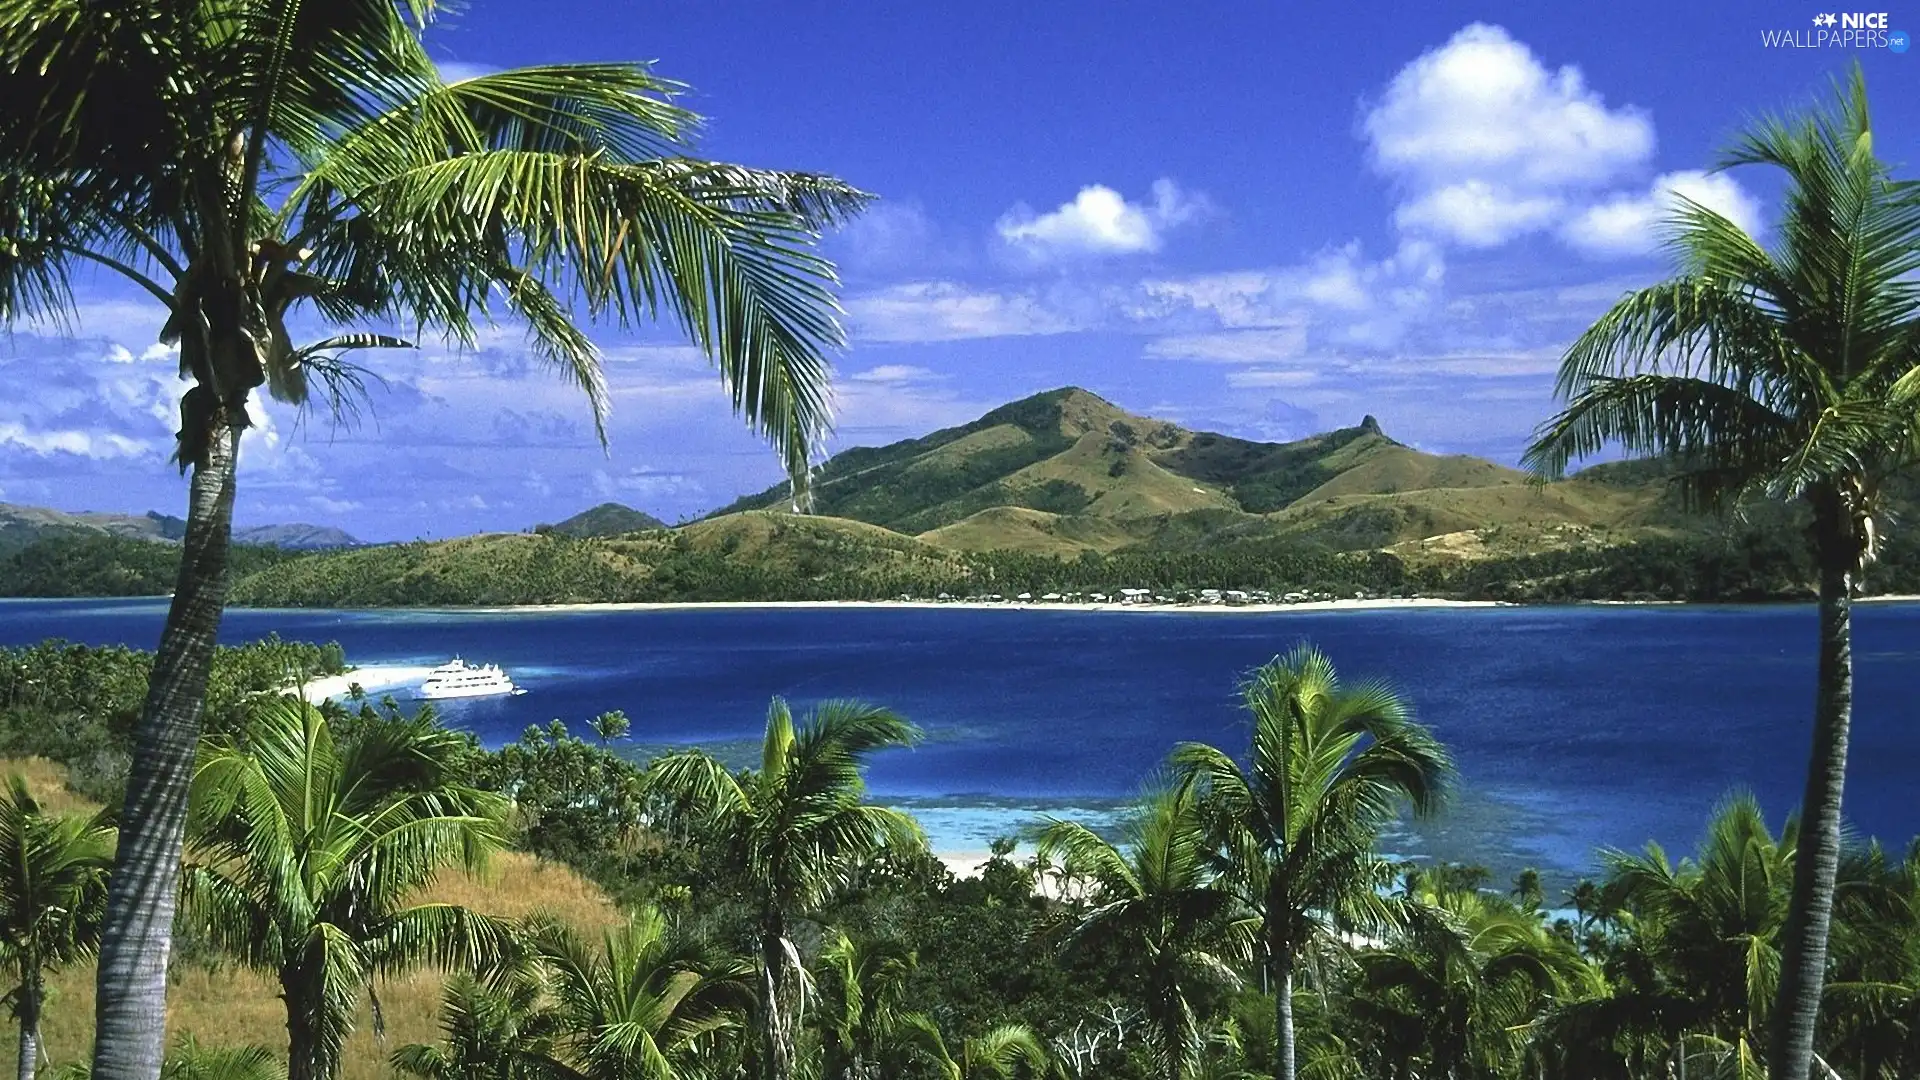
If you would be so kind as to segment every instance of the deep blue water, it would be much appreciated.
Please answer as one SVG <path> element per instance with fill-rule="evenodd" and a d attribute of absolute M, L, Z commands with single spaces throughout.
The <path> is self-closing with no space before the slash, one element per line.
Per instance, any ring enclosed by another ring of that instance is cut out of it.
<path fill-rule="evenodd" d="M 637 742 L 735 743 L 757 738 L 772 694 L 803 704 L 844 695 L 894 707 L 927 730 L 924 746 L 880 758 L 870 778 L 876 794 L 915 808 L 939 844 L 974 850 L 1037 807 L 1097 814 L 1131 795 L 1176 740 L 1198 739 L 1237 749 L 1246 735 L 1234 688 L 1244 672 L 1303 639 L 1321 645 L 1347 677 L 1389 679 L 1456 755 L 1463 785 L 1448 816 L 1396 841 L 1408 851 L 1477 859 L 1503 869 L 1529 863 L 1568 873 L 1590 865 L 1595 848 L 1659 842 L 1689 851 L 1712 805 L 1736 785 L 1755 791 L 1776 823 L 1799 798 L 1815 678 L 1811 607 L 1569 607 L 1393 610 L 1268 614 L 885 609 L 524 612 L 232 610 L 221 635 L 231 643 L 266 635 L 342 643 L 353 664 L 438 663 L 453 654 L 504 664 L 529 693 L 513 698 L 451 703 L 442 713 L 495 744 L 555 717 L 576 725 L 606 708 L 624 709 Z M 1900 845 L 1920 831 L 1920 715 L 1920 604 L 1861 605 L 1857 615 L 1858 698 L 1847 804 L 1854 827 Z M 153 647 L 165 612 L 162 601 L 0 601 L 0 645 L 54 638 Z"/>

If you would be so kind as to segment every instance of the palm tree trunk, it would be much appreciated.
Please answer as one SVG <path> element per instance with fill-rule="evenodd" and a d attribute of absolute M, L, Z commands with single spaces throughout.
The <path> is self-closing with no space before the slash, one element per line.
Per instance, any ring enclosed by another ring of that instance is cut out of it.
<path fill-rule="evenodd" d="M 221 423 L 211 439 L 206 462 L 193 469 L 188 519 L 175 591 L 152 670 L 148 692 L 137 729 L 102 934 L 97 977 L 96 1031 L 92 1075 L 97 1080 L 158 1080 L 163 1062 L 167 968 L 177 901 L 187 803 L 211 659 L 224 604 L 239 430 Z"/>
<path fill-rule="evenodd" d="M 789 973 L 783 922 L 775 916 L 764 920 L 761 934 L 763 1041 L 765 1080 L 791 1080 L 794 1069 L 794 1042 Z"/>
<path fill-rule="evenodd" d="M 18 1052 L 18 1080 L 35 1080 L 40 1047 L 39 1028 L 42 990 L 37 969 L 29 971 L 18 991 L 15 1013 L 20 1026 Z"/>
<path fill-rule="evenodd" d="M 1274 970 L 1272 981 L 1275 997 L 1277 1045 L 1274 1066 L 1275 1080 L 1296 1080 L 1296 1040 L 1292 997 L 1293 979 L 1293 959 L 1290 948 L 1283 943 L 1276 942 L 1272 947 L 1270 962 Z"/>
<path fill-rule="evenodd" d="M 1816 544 L 1820 565 L 1819 600 L 1819 663 L 1813 736 L 1796 851 L 1793 890 L 1784 934 L 1780 978 L 1771 1020 L 1770 1075 L 1773 1080 L 1806 1080 L 1811 1069 L 1827 956 L 1828 935 L 1841 847 L 1841 814 L 1853 691 L 1850 614 L 1853 575 L 1859 559 L 1841 514 L 1822 512 L 1816 524 Z"/>
<path fill-rule="evenodd" d="M 319 994 L 307 990 L 317 982 L 297 966 L 281 971 L 282 996 L 287 1010 L 286 1028 L 288 1039 L 288 1080 L 325 1080 L 330 1072 L 322 1063 L 317 1034 L 319 1016 L 317 1011 L 323 1007 Z"/>

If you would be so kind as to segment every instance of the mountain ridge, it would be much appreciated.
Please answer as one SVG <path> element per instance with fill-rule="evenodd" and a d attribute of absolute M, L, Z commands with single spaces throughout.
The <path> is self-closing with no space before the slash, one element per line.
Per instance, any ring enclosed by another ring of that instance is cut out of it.
<path fill-rule="evenodd" d="M 1265 442 L 1188 428 L 1128 411 L 1081 387 L 1067 386 L 1009 402 L 970 422 L 878 447 L 854 447 L 827 460 L 813 483 L 814 512 L 874 524 L 953 551 L 1001 548 L 1063 555 L 1144 547 L 1193 546 L 1238 539 L 1285 537 L 1342 550 L 1388 549 L 1488 527 L 1519 529 L 1514 542 L 1564 543 L 1641 518 L 1635 529 L 1657 533 L 1672 523 L 1661 509 L 1664 495 L 1645 484 L 1599 484 L 1577 477 L 1543 486 L 1521 471 L 1472 456 L 1429 454 L 1393 439 L 1371 413 L 1354 425 L 1287 442 Z M 769 510 L 791 505 L 787 487 L 780 484 L 716 510 L 707 521 L 745 510 Z"/>
<path fill-rule="evenodd" d="M 21 504 L 0 503 L 0 553 L 21 549 L 41 539 L 60 536 L 92 536 L 103 535 L 176 544 L 185 536 L 185 520 L 155 511 L 138 514 L 90 511 L 72 512 Z M 361 541 L 337 527 L 300 523 L 286 523 L 234 528 L 232 536 L 236 544 L 268 545 L 299 549 L 317 549 L 361 546 Z"/>

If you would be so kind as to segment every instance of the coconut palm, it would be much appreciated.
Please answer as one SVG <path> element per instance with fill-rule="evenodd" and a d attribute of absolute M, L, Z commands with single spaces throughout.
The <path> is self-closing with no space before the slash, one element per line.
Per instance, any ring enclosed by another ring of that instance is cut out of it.
<path fill-rule="evenodd" d="M 626 737 L 630 730 L 630 721 L 622 710 L 610 710 L 597 715 L 589 722 L 602 747 Z"/>
<path fill-rule="evenodd" d="M 1839 875 L 1833 933 L 1834 965 L 1823 1005 L 1828 1060 L 1864 1080 L 1888 1080 L 1920 1073 L 1920 840 L 1902 858 L 1890 857 L 1876 842 L 1851 852 Z"/>
<path fill-rule="evenodd" d="M 1674 1050 L 1744 1073 L 1754 1072 L 1781 965 L 1780 939 L 1787 920 L 1788 896 L 1798 833 L 1792 822 L 1774 839 L 1754 798 L 1739 792 L 1717 807 L 1696 855 L 1673 865 L 1660 845 L 1650 842 L 1642 853 L 1606 852 L 1608 900 L 1622 909 L 1634 951 L 1641 953 L 1655 973 L 1651 978 L 1618 980 L 1609 1001 L 1586 1009 L 1642 1025 L 1642 1033 L 1663 1035 Z M 1610 1038 L 1615 1045 L 1632 1045 L 1636 1033 L 1621 1029 Z"/>
<path fill-rule="evenodd" d="M 227 1046 L 203 1046 L 190 1035 L 183 1035 L 176 1040 L 165 1056 L 161 1075 L 163 1080 L 286 1080 L 286 1069 L 270 1050 L 255 1045 Z M 93 1072 L 88 1062 L 73 1062 L 57 1071 L 60 1080 L 89 1080 Z"/>
<path fill-rule="evenodd" d="M 409 1044 L 392 1053 L 390 1062 L 396 1072 L 424 1080 L 558 1080 L 568 1074 L 554 1066 L 553 1049 L 563 1030 L 558 1013 L 546 1005 L 543 982 L 531 971 L 512 967 L 487 980 L 468 972 L 456 972 L 444 986 L 441 1010 L 442 1044 Z"/>
<path fill-rule="evenodd" d="M 1394 869 L 1376 850 L 1378 836 L 1408 808 L 1421 815 L 1437 808 L 1451 771 L 1448 756 L 1399 696 L 1382 684 L 1343 685 L 1327 656 L 1305 644 L 1255 670 L 1242 694 L 1253 719 L 1250 765 L 1245 771 L 1231 755 L 1205 744 L 1182 744 L 1171 755 L 1175 771 L 1196 783 L 1210 831 L 1222 857 L 1226 883 L 1260 921 L 1260 941 L 1267 982 L 1277 1001 L 1275 1077 L 1286 1080 L 1296 1077 L 1293 995 L 1296 967 L 1312 951 L 1343 948 L 1352 934 L 1377 934 L 1395 922 L 1383 894 Z"/>
<path fill-rule="evenodd" d="M 477 970 L 504 954 L 508 928 L 456 905 L 412 902 L 437 873 L 454 866 L 476 871 L 501 840 L 506 804 L 499 796 L 470 786 L 472 746 L 465 737 L 422 720 L 395 720 L 368 727 L 349 745 L 337 742 L 320 712 L 307 703 L 283 697 L 254 711 L 236 736 L 209 738 L 194 783 L 186 899 L 215 945 L 247 965 L 277 977 L 286 1006 L 290 1080 L 331 1080 L 362 993 L 375 980 L 426 962 Z"/>
<path fill-rule="evenodd" d="M 816 997 L 823 1053 L 822 1074 L 827 1080 L 865 1080 L 882 1075 L 881 1068 L 896 1055 L 908 1013 L 903 1008 L 907 981 L 919 965 L 915 954 L 897 942 L 882 939 L 854 938 L 839 930 L 831 931 L 819 955 L 816 977 Z"/>
<path fill-rule="evenodd" d="M 1401 1056 L 1418 1049 L 1433 1076 L 1504 1075 L 1526 1057 L 1527 1037 L 1542 1012 L 1561 1000 L 1599 991 L 1601 976 L 1581 958 L 1573 944 L 1552 934 L 1535 911 L 1500 898 L 1425 882 L 1406 899 L 1405 924 L 1383 949 L 1362 951 L 1356 958 L 1358 978 L 1350 1013 L 1378 1029 L 1396 1033 Z M 1408 1059 L 1389 1062 L 1399 1075 L 1407 1075 Z"/>
<path fill-rule="evenodd" d="M 1758 495 L 1804 506 L 1818 575 L 1818 679 L 1800 846 L 1768 1057 L 1775 1080 L 1803 1080 L 1809 1071 L 1825 967 L 1834 882 L 1841 856 L 1841 808 L 1852 700 L 1850 598 L 1887 522 L 1881 490 L 1891 476 L 1914 461 L 1920 437 L 1920 187 L 1895 179 L 1876 155 L 1864 80 L 1857 67 L 1825 109 L 1753 124 L 1726 156 L 1724 165 L 1771 165 L 1788 186 L 1774 244 L 1764 245 L 1720 213 L 1689 202 L 1672 218 L 1669 248 L 1679 265 L 1677 278 L 1627 295 L 1572 345 L 1562 363 L 1557 386 L 1567 408 L 1540 428 L 1526 459 L 1542 475 L 1559 475 L 1570 462 L 1610 447 L 1674 462 L 1680 491 L 1693 504 L 1726 509 Z"/>
<path fill-rule="evenodd" d="M 739 960 L 715 955 L 710 946 L 683 935 L 656 908 L 642 907 L 622 926 L 604 933 L 596 946 L 563 924 L 551 924 L 533 934 L 535 949 L 548 970 L 562 1036 L 556 1041 L 570 1067 L 552 1058 L 556 1074 L 579 1080 L 680 1080 L 697 1074 L 698 1059 L 715 1037 L 738 1028 L 751 1003 L 751 965 Z"/>
<path fill-rule="evenodd" d="M 0 960 L 14 986 L 7 996 L 19 1028 L 19 1080 L 33 1080 L 38 1066 L 40 1021 L 45 998 L 44 974 L 91 957 L 96 948 L 114 842 L 114 832 L 101 817 L 45 815 L 21 776 L 11 775 L 6 794 L 0 801 Z"/>
<path fill-rule="evenodd" d="M 1160 1075 L 1170 1080 L 1193 1076 L 1199 1066 L 1206 1026 L 1204 995 L 1237 986 L 1234 963 L 1248 951 L 1250 924 L 1235 917 L 1234 897 L 1217 887 L 1193 784 L 1181 782 L 1150 796 L 1142 808 L 1128 819 L 1119 843 L 1107 840 L 1078 822 L 1052 821 L 1039 832 L 1036 846 L 1044 859 L 1055 860 L 1094 881 L 1094 897 L 1069 938 L 1070 946 L 1100 941 L 1115 944 L 1139 963 L 1138 1004 L 1152 1030 L 1152 1050 Z"/>
<path fill-rule="evenodd" d="M 86 0 L 0 0 L 0 324 L 72 318 L 74 277 L 83 268 L 108 270 L 154 300 L 157 336 L 179 349 L 182 375 L 193 383 L 182 401 L 177 460 L 193 472 L 180 570 L 137 734 L 102 950 L 96 1052 L 101 1080 L 155 1080 L 163 1057 L 164 979 L 189 785 L 212 646 L 223 606 L 238 451 L 257 387 L 284 401 L 350 409 L 363 375 L 345 357 L 434 337 L 471 347 L 494 314 L 526 327 L 531 352 L 582 388 L 601 431 L 608 397 L 588 321 L 637 326 L 667 316 L 713 359 L 736 407 L 778 449 L 801 496 L 807 464 L 828 422 L 826 354 L 840 342 L 830 265 L 813 248 L 819 230 L 856 211 L 865 197 L 833 178 L 716 164 L 691 156 L 699 118 L 671 101 L 682 88 L 633 63 L 553 64 L 444 82 L 422 42 L 437 0 L 177 0 L 101 4 Z"/>
<path fill-rule="evenodd" d="M 769 708 L 759 771 L 736 775 L 705 753 L 690 752 L 664 756 L 648 766 L 647 792 L 676 808 L 674 813 L 704 832 L 739 879 L 741 893 L 754 921 L 760 982 L 759 1020 L 763 1069 L 770 1080 L 789 1080 L 794 1071 L 794 1042 L 804 970 L 790 932 L 794 922 L 818 911 L 862 862 L 891 846 L 924 847 L 924 837 L 910 815 L 865 803 L 862 771 L 872 753 L 917 742 L 918 729 L 888 710 L 849 701 L 823 702 L 797 727 L 787 703 L 776 697 Z"/>
<path fill-rule="evenodd" d="M 923 1014 L 910 1014 L 907 1027 L 916 1035 L 923 1057 L 934 1065 L 943 1080 L 1012 1080 L 1023 1075 L 1034 1080 L 1049 1075 L 1053 1068 L 1052 1058 L 1037 1036 L 1025 1025 L 1009 1024 L 997 1026 L 982 1035 L 963 1039 L 960 1058 L 952 1057 L 936 1023 Z"/>

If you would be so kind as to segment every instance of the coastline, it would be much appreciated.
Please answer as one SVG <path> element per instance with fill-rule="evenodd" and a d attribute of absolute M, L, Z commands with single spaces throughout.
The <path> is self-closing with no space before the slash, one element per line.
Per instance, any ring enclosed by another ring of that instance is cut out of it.
<path fill-rule="evenodd" d="M 1002 601 L 872 600 L 768 601 L 699 601 L 652 603 L 580 603 L 490 606 L 449 609 L 477 613 L 637 611 L 677 611 L 711 609 L 745 610 L 768 609 L 814 610 L 833 609 L 951 609 L 970 610 L 1235 614 L 1266 614 L 1290 612 L 1432 608 L 1478 608 L 1522 606 L 1503 601 L 1473 601 L 1432 598 L 1348 599 L 1291 603 L 1189 604 Z"/>

